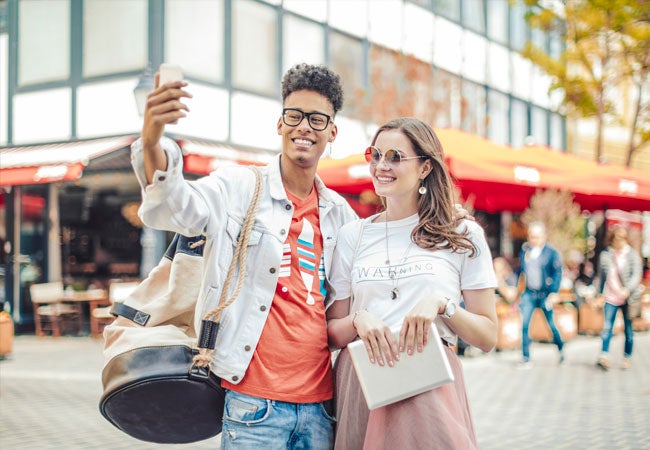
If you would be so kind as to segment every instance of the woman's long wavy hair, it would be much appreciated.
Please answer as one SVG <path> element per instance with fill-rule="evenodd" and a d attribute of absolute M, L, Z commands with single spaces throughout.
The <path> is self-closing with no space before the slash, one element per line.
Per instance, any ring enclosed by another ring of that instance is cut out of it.
<path fill-rule="evenodd" d="M 428 191 L 419 197 L 418 208 L 419 222 L 413 231 L 411 237 L 414 243 L 424 249 L 450 249 L 454 252 L 469 251 L 471 256 L 475 256 L 476 248 L 468 237 L 467 229 L 461 232 L 456 231 L 462 219 L 458 214 L 455 206 L 453 182 L 445 164 L 442 146 L 437 136 L 431 127 L 417 118 L 406 117 L 392 120 L 380 127 L 375 134 L 371 145 L 375 145 L 377 138 L 383 131 L 396 130 L 404 134 L 409 140 L 417 155 L 424 156 L 431 162 L 432 170 L 422 182 Z M 385 198 L 381 197 L 381 200 L 385 207 Z"/>

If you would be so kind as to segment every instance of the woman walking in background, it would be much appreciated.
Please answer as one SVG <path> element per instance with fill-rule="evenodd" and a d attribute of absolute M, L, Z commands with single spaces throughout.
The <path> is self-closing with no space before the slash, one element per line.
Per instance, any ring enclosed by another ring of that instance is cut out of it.
<path fill-rule="evenodd" d="M 639 255 L 629 244 L 627 230 L 621 226 L 613 226 L 608 231 L 605 242 L 607 247 L 601 254 L 599 259 L 600 289 L 604 299 L 604 323 L 601 335 L 602 339 L 602 350 L 596 364 L 604 370 L 610 369 L 609 350 L 610 342 L 613 331 L 613 327 L 618 309 L 623 310 L 625 342 L 624 347 L 624 356 L 621 366 L 623 370 L 631 367 L 631 359 L 633 348 L 633 333 L 631 312 L 628 301 L 638 290 L 642 277 L 642 261 Z"/>

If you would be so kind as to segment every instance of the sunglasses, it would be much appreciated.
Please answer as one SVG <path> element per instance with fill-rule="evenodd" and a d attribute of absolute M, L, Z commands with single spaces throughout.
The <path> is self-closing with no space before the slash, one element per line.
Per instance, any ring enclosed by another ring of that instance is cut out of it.
<path fill-rule="evenodd" d="M 383 155 L 378 148 L 373 146 L 369 146 L 365 152 L 365 160 L 371 164 L 376 165 L 380 162 L 383 156 L 386 163 L 389 167 L 394 167 L 399 165 L 403 161 L 407 160 L 427 158 L 426 156 L 421 156 L 407 157 L 403 156 L 399 150 L 395 149 L 388 149 Z"/>

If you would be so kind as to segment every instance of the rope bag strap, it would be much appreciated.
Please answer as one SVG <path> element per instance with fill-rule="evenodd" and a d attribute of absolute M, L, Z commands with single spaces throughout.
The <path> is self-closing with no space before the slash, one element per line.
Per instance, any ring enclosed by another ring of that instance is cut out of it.
<path fill-rule="evenodd" d="M 256 178 L 255 190 L 246 214 L 233 256 L 221 294 L 218 306 L 208 311 L 204 317 L 199 338 L 199 354 L 195 355 L 194 360 L 195 365 L 202 367 L 208 366 L 212 360 L 221 314 L 223 310 L 233 303 L 240 293 L 243 283 L 245 272 L 248 242 L 250 238 L 262 195 L 262 176 L 259 168 L 253 168 Z M 226 299 L 230 285 L 238 266 L 240 270 L 237 277 L 236 286 L 232 294 Z"/>

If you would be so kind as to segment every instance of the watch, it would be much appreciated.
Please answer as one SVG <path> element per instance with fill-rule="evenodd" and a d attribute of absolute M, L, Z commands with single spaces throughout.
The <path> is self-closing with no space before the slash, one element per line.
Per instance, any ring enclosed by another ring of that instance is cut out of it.
<path fill-rule="evenodd" d="M 449 319 L 456 313 L 457 306 L 454 302 L 449 299 L 447 299 L 447 303 L 446 303 L 444 312 L 440 315 L 444 318 Z"/>

